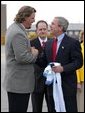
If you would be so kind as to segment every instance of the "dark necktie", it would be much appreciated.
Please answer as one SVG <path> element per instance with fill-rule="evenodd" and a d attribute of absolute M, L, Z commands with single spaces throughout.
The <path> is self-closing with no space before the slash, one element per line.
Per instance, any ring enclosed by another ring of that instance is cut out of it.
<path fill-rule="evenodd" d="M 43 41 L 42 43 L 42 47 L 44 50 L 46 42 Z"/>
<path fill-rule="evenodd" d="M 57 39 L 54 39 L 52 45 L 52 61 L 55 62 L 57 49 Z"/>

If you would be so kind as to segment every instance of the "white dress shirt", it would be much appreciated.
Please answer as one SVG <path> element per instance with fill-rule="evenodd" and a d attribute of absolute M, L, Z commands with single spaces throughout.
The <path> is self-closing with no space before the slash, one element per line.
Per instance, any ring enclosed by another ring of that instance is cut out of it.
<path fill-rule="evenodd" d="M 39 36 L 38 40 L 39 39 L 41 46 L 43 46 L 43 42 L 47 42 L 47 36 L 45 39 L 41 39 Z"/>

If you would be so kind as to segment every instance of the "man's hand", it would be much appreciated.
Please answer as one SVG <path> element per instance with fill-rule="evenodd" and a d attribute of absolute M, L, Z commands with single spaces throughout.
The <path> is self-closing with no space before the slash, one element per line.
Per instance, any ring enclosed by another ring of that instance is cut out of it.
<path fill-rule="evenodd" d="M 80 91 L 81 93 L 82 88 L 82 84 L 81 83 L 77 83 L 77 87 L 78 91 Z"/>
<path fill-rule="evenodd" d="M 52 68 L 52 72 L 53 71 L 56 73 L 62 73 L 64 70 L 62 66 L 53 66 Z"/>
<path fill-rule="evenodd" d="M 36 47 L 31 47 L 31 51 L 34 56 L 38 56 L 39 51 L 36 49 L 34 48 Z"/>

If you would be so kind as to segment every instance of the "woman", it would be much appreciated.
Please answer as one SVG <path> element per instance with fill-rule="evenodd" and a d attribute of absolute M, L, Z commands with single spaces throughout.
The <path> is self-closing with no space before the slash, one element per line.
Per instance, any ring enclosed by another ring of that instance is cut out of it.
<path fill-rule="evenodd" d="M 79 69 L 77 71 L 77 83 L 78 81 L 77 88 L 78 88 L 77 97 L 78 108 L 78 112 L 84 112 L 84 31 L 81 31 L 80 35 L 81 45 L 82 52 L 83 58 L 83 66 Z"/>

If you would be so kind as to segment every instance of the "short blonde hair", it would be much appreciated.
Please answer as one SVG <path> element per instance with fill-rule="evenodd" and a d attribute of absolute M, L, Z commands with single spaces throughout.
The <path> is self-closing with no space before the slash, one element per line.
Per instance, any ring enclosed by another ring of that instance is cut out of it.
<path fill-rule="evenodd" d="M 80 36 L 81 38 L 84 33 L 84 30 L 81 30 L 80 32 Z"/>
<path fill-rule="evenodd" d="M 81 30 L 79 35 L 80 39 L 80 42 L 84 41 L 83 40 L 84 30 Z"/>

